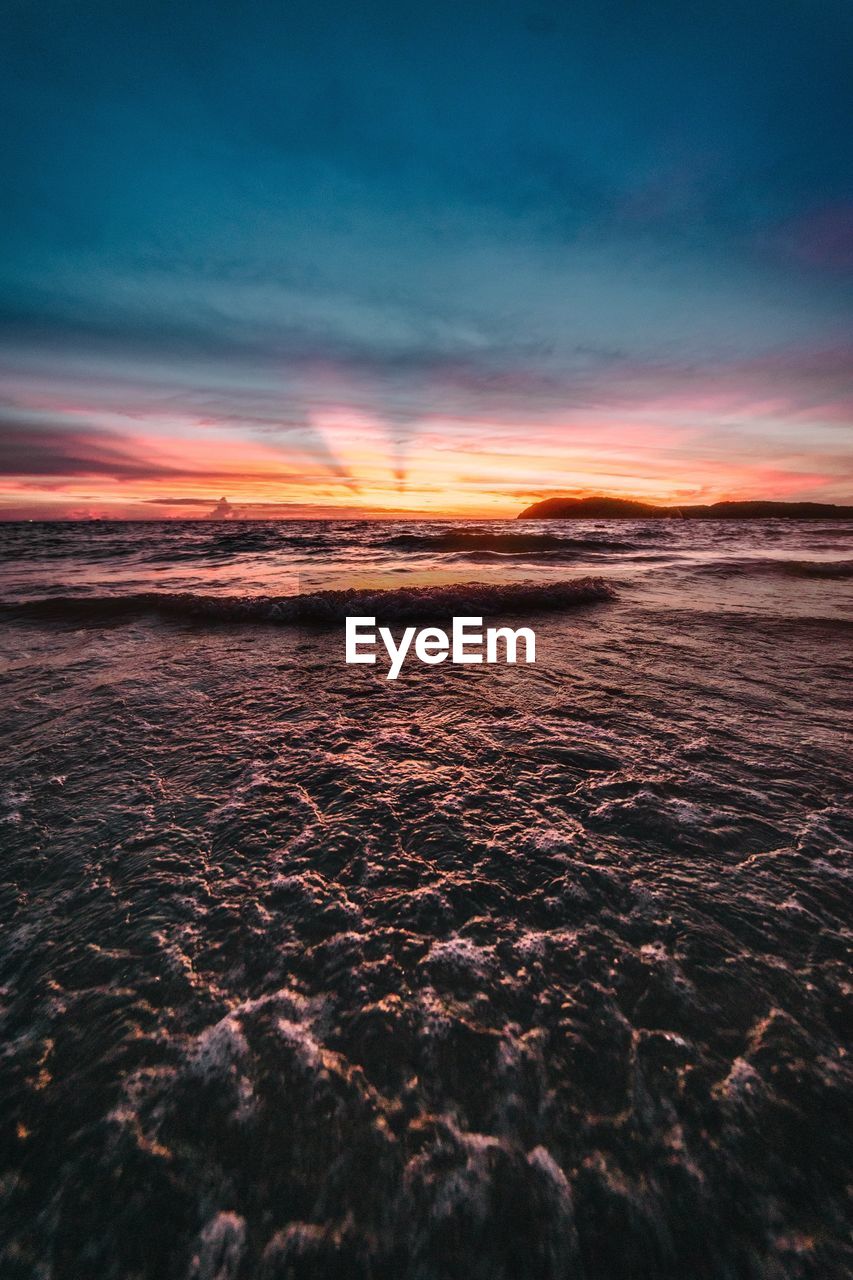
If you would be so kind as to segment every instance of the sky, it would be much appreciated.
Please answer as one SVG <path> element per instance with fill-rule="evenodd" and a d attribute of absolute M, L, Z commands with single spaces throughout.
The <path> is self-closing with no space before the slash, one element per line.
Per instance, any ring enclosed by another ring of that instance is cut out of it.
<path fill-rule="evenodd" d="M 605 493 L 673 503 L 743 497 L 853 502 L 853 7 L 848 0 L 535 0 L 444 3 L 220 0 L 5 0 L 0 66 L 0 518 L 189 517 L 225 509 L 244 516 L 370 515 L 388 512 L 509 517 L 540 496 Z"/>

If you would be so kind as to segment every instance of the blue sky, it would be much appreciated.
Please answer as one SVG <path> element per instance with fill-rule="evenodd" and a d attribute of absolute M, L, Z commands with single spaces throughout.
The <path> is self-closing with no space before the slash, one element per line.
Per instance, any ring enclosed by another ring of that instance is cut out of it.
<path fill-rule="evenodd" d="M 0 81 L 0 146 L 7 193 L 0 210 L 0 508 L 8 514 L 181 514 L 225 492 L 248 510 L 403 509 L 512 513 L 523 500 L 551 492 L 630 492 L 655 497 L 777 496 L 839 499 L 850 496 L 853 322 L 853 7 L 845 3 L 530 3 L 387 4 L 57 3 L 8 5 Z"/>

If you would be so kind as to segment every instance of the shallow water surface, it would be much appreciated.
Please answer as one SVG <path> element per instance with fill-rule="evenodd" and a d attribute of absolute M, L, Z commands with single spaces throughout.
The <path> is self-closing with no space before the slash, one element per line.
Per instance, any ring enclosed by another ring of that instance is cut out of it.
<path fill-rule="evenodd" d="M 637 524 L 28 526 L 0 527 L 4 753 L 0 767 L 2 1099 L 0 1182 L 4 1278 L 317 1278 L 530 1280 L 777 1280 L 845 1277 L 853 1264 L 845 1222 L 851 1079 L 844 1034 L 849 1011 L 850 845 L 849 689 L 851 529 L 837 526 L 708 527 L 656 521 L 648 531 Z M 607 579 L 616 596 L 565 595 L 549 609 L 504 598 L 538 634 L 536 666 L 406 667 L 395 683 L 379 668 L 345 666 L 340 625 L 314 625 L 279 599 L 357 587 L 393 620 L 402 598 L 376 595 L 406 580 L 406 609 L 429 613 L 435 587 L 464 584 L 555 586 L 584 575 Z M 149 598 L 161 590 L 184 602 L 164 610 Z"/>

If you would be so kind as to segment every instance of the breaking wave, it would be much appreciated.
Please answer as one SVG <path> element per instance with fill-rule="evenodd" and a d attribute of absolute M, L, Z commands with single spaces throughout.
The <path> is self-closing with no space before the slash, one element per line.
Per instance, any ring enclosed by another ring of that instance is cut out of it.
<path fill-rule="evenodd" d="M 109 623 L 149 614 L 177 620 L 291 624 L 301 623 L 334 624 L 358 614 L 391 621 L 471 615 L 523 614 L 554 611 L 615 598 L 615 590 L 603 578 L 589 577 L 550 583 L 522 582 L 509 584 L 469 583 L 369 590 L 363 589 L 330 590 L 287 596 L 217 596 L 188 593 L 149 592 L 99 597 L 50 597 L 14 603 L 0 603 L 0 617 L 90 623 Z"/>
<path fill-rule="evenodd" d="M 0 1276 L 14 1280 L 616 1280 L 847 1280 L 853 1273 L 848 1207 L 851 1058 L 846 1054 L 852 873 L 847 667 L 850 530 L 671 520 L 610 527 L 635 547 L 593 558 L 621 594 L 609 607 L 571 608 L 611 597 L 608 583 L 564 562 L 610 532 L 591 523 L 513 531 L 475 524 L 218 526 L 192 522 L 0 527 L 0 669 L 2 676 L 0 783 L 0 1150 Z M 447 662 L 408 682 L 346 678 L 336 624 L 349 612 L 399 619 L 547 611 L 539 664 L 484 665 L 473 679 Z M 417 534 L 436 556 L 387 551 L 387 539 Z M 322 538 L 334 545 L 306 566 L 293 562 Z M 377 589 L 455 576 L 463 585 Z M 320 623 L 309 634 L 267 625 L 301 622 Z"/>
<path fill-rule="evenodd" d="M 180 560 L 193 561 L 225 561 L 241 557 L 293 552 L 308 554 L 319 551 L 329 551 L 344 544 L 345 540 L 338 534 L 334 540 L 318 534 L 305 534 L 300 531 L 294 533 L 279 526 L 250 526 L 246 528 L 229 528 L 215 532 L 199 542 L 188 541 L 186 545 L 172 543 L 156 547 L 146 558 L 146 563 L 156 564 L 163 563 L 170 564 Z"/>
<path fill-rule="evenodd" d="M 427 553 L 485 551 L 509 555 L 540 552 L 607 551 L 635 549 L 636 544 L 630 541 L 587 537 L 561 537 L 555 534 L 521 533 L 499 533 L 487 531 L 454 530 L 433 533 L 399 534 L 383 540 L 382 545 L 390 550 Z"/>
<path fill-rule="evenodd" d="M 227 561 L 234 558 L 282 552 L 312 553 L 350 545 L 354 539 L 338 524 L 330 535 L 313 524 L 289 522 L 247 522 L 236 525 L 208 524 L 202 521 L 177 522 L 143 524 L 128 522 L 80 523 L 72 526 L 11 524 L 4 531 L 4 553 L 14 560 L 83 560 L 94 563 L 130 560 L 153 565 L 187 562 Z"/>
<path fill-rule="evenodd" d="M 751 559 L 727 559 L 698 566 L 696 571 L 704 575 L 723 577 L 736 576 L 762 576 L 767 575 L 810 579 L 845 580 L 853 578 L 853 560 L 811 560 L 795 559 L 755 558 Z"/>

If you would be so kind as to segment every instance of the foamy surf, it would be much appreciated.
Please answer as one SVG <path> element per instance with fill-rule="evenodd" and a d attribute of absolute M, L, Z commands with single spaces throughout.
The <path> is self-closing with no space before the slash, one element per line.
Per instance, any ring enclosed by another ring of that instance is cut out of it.
<path fill-rule="evenodd" d="M 413 555 L 379 540 L 449 532 L 420 524 L 212 528 L 200 524 L 0 528 L 2 724 L 7 750 L 0 761 L 0 888 L 9 918 L 0 934 L 3 1127 L 0 1274 L 100 1278 L 421 1280 L 446 1274 L 450 1239 L 456 1274 L 500 1280 L 622 1279 L 628 1261 L 638 1279 L 746 1277 L 834 1280 L 850 1274 L 844 1115 L 852 1077 L 844 1049 L 850 884 L 846 582 L 765 566 L 849 559 L 850 530 L 672 521 L 648 530 L 647 547 L 558 566 L 563 550 L 501 541 Z M 473 680 L 447 662 L 396 685 L 346 669 L 342 617 L 384 618 L 399 646 L 410 619 L 450 631 L 449 613 L 542 635 L 537 666 L 482 665 Z M 760 565 L 741 574 L 702 571 L 725 559 Z M 537 557 L 514 583 L 516 553 Z M 618 527 L 620 539 L 643 542 L 639 526 Z M 575 537 L 608 536 L 572 523 Z M 286 623 L 322 623 L 300 634 Z"/>
<path fill-rule="evenodd" d="M 387 622 L 469 615 L 485 616 L 530 614 L 559 611 L 577 606 L 613 600 L 617 595 L 612 586 L 602 578 L 589 577 L 555 582 L 484 583 L 480 582 L 381 589 L 329 590 L 278 597 L 152 592 L 93 597 L 49 597 L 0 605 L 0 614 L 13 618 L 99 623 L 113 622 L 149 614 L 175 619 L 216 622 L 339 624 L 349 616 L 368 615 Z"/>

